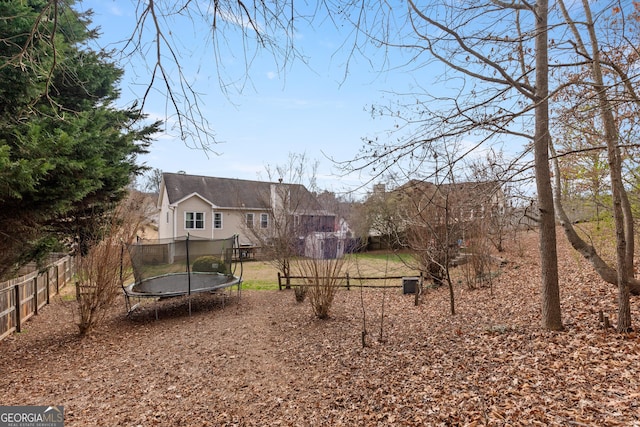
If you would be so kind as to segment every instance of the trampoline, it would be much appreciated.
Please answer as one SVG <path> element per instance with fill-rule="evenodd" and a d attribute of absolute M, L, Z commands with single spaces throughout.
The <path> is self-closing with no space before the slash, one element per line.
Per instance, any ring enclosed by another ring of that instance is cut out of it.
<path fill-rule="evenodd" d="M 239 283 L 239 278 L 217 273 L 174 273 L 147 279 L 139 283 L 133 283 L 125 288 L 129 296 L 140 297 L 167 297 L 188 295 L 190 293 L 210 292 L 219 289 L 235 285 Z"/>
<path fill-rule="evenodd" d="M 127 246 L 133 272 L 134 282 L 123 286 L 128 312 L 131 313 L 139 304 L 132 305 L 131 298 L 154 298 L 158 299 L 185 296 L 200 293 L 212 293 L 235 286 L 240 294 L 242 271 L 242 264 L 238 256 L 238 262 L 234 262 L 234 256 L 238 248 L 238 236 L 225 239 L 206 239 L 187 236 L 180 239 L 167 239 L 155 240 L 139 239 L 134 243 Z M 189 311 L 191 314 L 191 302 L 189 298 Z"/>

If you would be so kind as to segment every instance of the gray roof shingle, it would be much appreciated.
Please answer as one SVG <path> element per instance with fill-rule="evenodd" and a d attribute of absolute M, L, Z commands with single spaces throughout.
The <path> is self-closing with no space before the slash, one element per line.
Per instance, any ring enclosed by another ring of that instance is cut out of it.
<path fill-rule="evenodd" d="M 248 180 L 181 174 L 177 173 L 162 173 L 168 197 L 169 204 L 173 204 L 187 196 L 196 193 L 215 205 L 219 207 L 232 208 L 268 209 L 269 207 L 271 185 L 278 183 Z M 303 186 L 299 184 L 280 184 L 289 187 L 292 197 L 291 204 L 302 207 L 306 210 L 321 210 L 319 204 L 313 195 Z"/>

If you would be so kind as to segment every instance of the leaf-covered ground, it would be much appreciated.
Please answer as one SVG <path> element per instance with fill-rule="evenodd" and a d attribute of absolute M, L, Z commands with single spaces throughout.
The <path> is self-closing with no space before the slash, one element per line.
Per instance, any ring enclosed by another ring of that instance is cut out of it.
<path fill-rule="evenodd" d="M 636 334 L 622 335 L 601 328 L 597 312 L 604 311 L 615 325 L 616 290 L 597 278 L 590 267 L 561 242 L 560 259 L 564 332 L 546 332 L 539 327 L 539 264 L 536 254 L 537 234 L 522 235 L 491 289 L 468 290 L 460 284 L 455 287 L 456 315 L 450 316 L 448 289 L 429 290 L 422 305 L 414 306 L 414 295 L 402 295 L 399 289 L 339 291 L 330 320 L 314 320 L 309 303 L 296 304 L 292 291 L 245 291 L 222 306 L 215 297 L 195 301 L 191 318 L 185 305 L 169 302 L 160 305 L 158 321 L 151 306 L 129 319 L 124 314 L 124 304 L 115 308 L 108 322 L 87 339 L 77 339 L 73 316 L 73 302 L 57 301 L 28 323 L 24 332 L 0 342 L 0 402 L 4 405 L 64 405 L 67 426 L 173 426 L 354 426 L 490 425 L 640 426 L 640 339 Z M 635 325 L 640 325 L 637 296 L 632 302 Z M 362 344 L 363 325 L 367 331 L 365 348 Z"/>

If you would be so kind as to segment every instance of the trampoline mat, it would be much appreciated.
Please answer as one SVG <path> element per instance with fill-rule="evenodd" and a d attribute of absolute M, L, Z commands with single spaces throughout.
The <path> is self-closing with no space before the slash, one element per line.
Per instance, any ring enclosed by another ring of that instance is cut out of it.
<path fill-rule="evenodd" d="M 139 283 L 133 283 L 125 288 L 127 293 L 132 296 L 151 297 L 173 296 L 186 295 L 190 292 L 192 293 L 207 292 L 235 285 L 239 283 L 239 278 L 229 275 L 225 275 L 218 273 L 191 273 L 191 276 L 185 272 L 154 277 L 146 279 Z"/>

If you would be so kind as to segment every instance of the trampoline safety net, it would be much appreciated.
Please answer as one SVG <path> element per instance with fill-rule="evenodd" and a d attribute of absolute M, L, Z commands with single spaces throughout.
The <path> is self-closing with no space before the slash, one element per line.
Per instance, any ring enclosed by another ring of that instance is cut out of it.
<path fill-rule="evenodd" d="M 135 282 L 141 283 L 148 279 L 166 275 L 203 272 L 210 273 L 220 273 L 224 275 L 232 275 L 232 265 L 235 237 L 223 239 L 206 239 L 190 236 L 180 239 L 159 239 L 155 240 L 141 239 L 134 243 L 127 246 L 132 265 Z"/>

